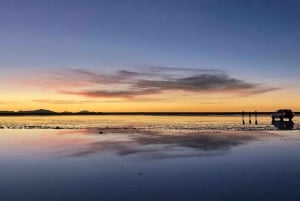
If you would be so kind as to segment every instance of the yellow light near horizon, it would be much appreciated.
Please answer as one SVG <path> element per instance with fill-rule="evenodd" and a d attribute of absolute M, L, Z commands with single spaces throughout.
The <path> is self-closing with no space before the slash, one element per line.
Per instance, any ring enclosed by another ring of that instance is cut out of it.
<path fill-rule="evenodd" d="M 50 109 L 59 112 L 67 111 L 74 112 L 85 110 L 101 112 L 210 112 L 253 111 L 273 111 L 280 108 L 290 108 L 295 111 L 300 111 L 300 104 L 298 104 L 298 100 L 300 100 L 300 92 L 295 89 L 290 89 L 288 90 L 283 90 L 251 96 L 243 97 L 231 97 L 225 94 L 213 94 L 180 92 L 176 93 L 167 92 L 153 95 L 141 96 L 136 99 L 106 98 L 91 98 L 75 95 L 69 95 L 59 94 L 55 92 L 47 92 L 40 90 L 29 90 L 11 91 L 0 98 L 0 110 L 10 110 L 14 111 L 23 110 Z M 44 102 L 37 100 L 45 100 Z"/>

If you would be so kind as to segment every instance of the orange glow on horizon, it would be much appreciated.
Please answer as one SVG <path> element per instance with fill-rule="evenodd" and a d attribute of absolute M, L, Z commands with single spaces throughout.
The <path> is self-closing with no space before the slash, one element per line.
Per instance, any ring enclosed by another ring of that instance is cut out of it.
<path fill-rule="evenodd" d="M 40 109 L 47 109 L 59 112 L 69 111 L 72 112 L 78 112 L 84 110 L 99 112 L 224 112 L 254 111 L 272 111 L 279 108 L 290 108 L 296 111 L 300 111 L 300 108 L 298 104 L 291 100 L 269 101 L 277 98 L 274 94 L 272 95 L 262 95 L 259 97 L 233 98 L 221 100 L 217 99 L 211 99 L 202 101 L 201 98 L 196 97 L 193 99 L 182 97 L 175 100 L 165 100 L 163 99 L 155 101 L 141 100 L 137 101 L 131 100 L 114 100 L 92 99 L 85 100 L 78 96 L 77 102 L 72 102 L 68 96 L 63 100 L 61 96 L 57 99 L 48 99 L 54 101 L 44 102 L 40 102 L 28 100 L 29 96 L 23 97 L 13 100 L 0 100 L 1 106 L 0 110 L 5 111 L 33 110 Z M 35 96 L 31 99 L 37 100 Z"/>
<path fill-rule="evenodd" d="M 295 111 L 300 111 L 300 106 L 297 101 L 300 100 L 300 92 L 296 87 L 287 89 L 282 89 L 254 95 L 231 94 L 226 91 L 203 92 L 181 91 L 163 91 L 158 93 L 138 95 L 133 97 L 91 97 L 73 94 L 60 94 L 57 88 L 47 88 L 23 86 L 16 84 L 10 84 L 1 80 L 1 88 L 2 92 L 5 96 L 0 97 L 0 111 L 11 111 L 28 110 L 47 109 L 59 112 L 69 111 L 70 112 L 78 112 L 84 110 L 99 112 L 222 112 L 257 111 L 265 112 L 272 111 L 281 108 L 290 108 Z M 70 85 L 60 87 L 63 88 L 71 87 Z"/>

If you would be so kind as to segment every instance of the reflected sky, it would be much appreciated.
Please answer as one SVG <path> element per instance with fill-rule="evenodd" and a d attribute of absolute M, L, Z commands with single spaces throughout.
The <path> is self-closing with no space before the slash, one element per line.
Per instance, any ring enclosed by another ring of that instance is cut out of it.
<path fill-rule="evenodd" d="M 92 155 L 97 155 L 107 153 L 119 156 L 128 156 L 133 155 L 145 158 L 188 157 L 191 156 L 205 156 L 223 154 L 229 151 L 232 147 L 259 140 L 269 135 L 265 133 L 257 131 L 255 133 L 243 132 L 243 134 L 223 131 L 201 131 L 193 132 L 173 131 L 164 129 L 160 130 L 148 130 L 132 128 L 126 128 L 112 129 L 108 129 L 60 130 L 62 131 L 40 129 L 26 130 L 15 130 L 5 129 L 1 131 L 1 151 L 3 156 L 16 155 L 31 157 L 45 157 L 45 156 L 57 158 L 64 157 L 84 157 Z"/>
<path fill-rule="evenodd" d="M 231 147 L 241 145 L 250 141 L 258 140 L 260 138 L 257 134 L 255 135 L 244 134 L 244 135 L 213 131 L 191 132 L 171 132 L 163 133 L 167 131 L 149 131 L 133 129 L 108 129 L 104 131 L 102 129 L 100 138 L 106 135 L 103 140 L 89 143 L 80 149 L 71 150 L 71 153 L 64 153 L 70 157 L 78 157 L 105 152 L 110 152 L 120 156 L 128 156 L 133 155 L 145 158 L 156 158 L 160 159 L 167 158 L 205 156 L 210 156 L 224 154 L 229 151 Z M 90 132 L 95 134 L 98 130 L 90 131 Z M 113 131 L 114 135 L 108 134 Z"/>
<path fill-rule="evenodd" d="M 1 164 L 0 179 L 0 191 L 1 199 L 9 201 L 20 200 L 30 201 L 35 200 L 157 200 L 229 200 L 297 200 L 300 196 L 299 192 L 300 178 L 300 131 L 240 132 L 209 131 L 196 133 L 170 132 L 149 132 L 141 133 L 128 129 L 127 132 L 102 130 L 103 134 L 96 130 L 12 130 L 2 129 L 0 133 L 0 160 Z"/>

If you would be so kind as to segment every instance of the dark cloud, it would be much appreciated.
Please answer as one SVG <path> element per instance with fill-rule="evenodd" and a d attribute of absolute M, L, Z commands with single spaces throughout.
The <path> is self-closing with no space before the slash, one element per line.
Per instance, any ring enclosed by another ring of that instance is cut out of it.
<path fill-rule="evenodd" d="M 163 90 L 175 90 L 196 91 L 204 91 L 209 90 L 213 91 L 226 90 L 246 90 L 256 88 L 259 84 L 248 83 L 241 80 L 235 79 L 228 76 L 224 74 L 201 74 L 203 75 L 198 75 L 176 79 L 170 80 L 161 80 L 157 81 L 147 80 L 142 80 L 136 83 L 137 88 L 157 88 Z"/>
<path fill-rule="evenodd" d="M 251 83 L 238 79 L 232 78 L 225 74 L 203 74 L 201 75 L 197 75 L 189 77 L 182 78 L 170 80 L 161 80 L 157 81 L 149 80 L 142 80 L 136 83 L 136 88 L 154 88 L 161 91 L 174 90 L 178 90 L 196 92 L 205 92 L 214 93 L 218 92 L 227 93 L 237 93 L 241 95 L 252 95 L 272 91 L 278 89 L 273 87 L 267 87 L 262 84 L 256 83 Z"/>
<path fill-rule="evenodd" d="M 149 72 L 153 72 L 158 73 L 168 72 L 168 73 L 172 71 L 173 72 L 182 72 L 203 73 L 225 73 L 225 71 L 224 70 L 209 68 L 191 68 L 175 67 L 157 66 L 151 66 L 147 65 L 149 66 L 142 66 L 140 67 Z"/>
<path fill-rule="evenodd" d="M 93 91 L 82 91 L 78 92 L 70 91 L 59 91 L 60 93 L 74 95 L 80 95 L 90 97 L 112 98 L 126 98 L 130 99 L 136 97 L 134 96 L 147 95 L 156 94 L 160 92 L 159 90 L 155 89 L 144 89 L 142 90 L 123 91 L 107 91 L 103 90 Z"/>
<path fill-rule="evenodd" d="M 63 94 L 78 95 L 89 97 L 96 97 L 119 98 L 135 100 L 142 99 L 144 95 L 150 95 L 174 91 L 181 91 L 190 93 L 201 94 L 213 93 L 225 95 L 229 97 L 238 96 L 249 96 L 269 92 L 279 88 L 266 86 L 265 84 L 251 82 L 232 77 L 222 70 L 214 69 L 201 69 L 155 66 L 145 66 L 135 70 L 121 70 L 101 73 L 80 69 L 66 69 L 47 73 L 47 78 L 36 78 L 39 80 L 29 82 L 29 84 L 46 88 L 51 90 L 56 89 L 56 91 Z"/>
<path fill-rule="evenodd" d="M 265 86 L 264 84 L 247 82 L 243 80 L 231 77 L 221 70 L 197 69 L 172 68 L 164 67 L 147 67 L 145 72 L 138 72 L 123 70 L 118 71 L 112 74 L 100 75 L 80 70 L 71 70 L 77 73 L 83 74 L 83 76 L 87 76 L 96 83 L 106 84 L 110 86 L 111 90 L 84 90 L 80 91 L 62 90 L 58 91 L 61 93 L 66 94 L 80 95 L 90 97 L 126 98 L 133 99 L 138 96 L 156 94 L 168 91 L 181 91 L 199 93 L 217 93 L 230 94 L 236 96 L 247 96 L 269 92 L 279 88 Z M 114 86 L 123 84 L 128 85 L 122 90 L 116 90 Z"/>
<path fill-rule="evenodd" d="M 136 79 L 140 79 L 144 77 L 147 78 L 147 77 L 156 76 L 158 76 L 154 74 L 145 72 L 137 72 L 125 70 L 119 70 L 115 72 L 111 73 L 96 73 L 84 70 L 78 69 L 65 69 L 65 72 L 62 77 L 64 77 L 68 75 L 72 75 L 70 76 L 77 79 L 82 79 L 88 82 L 96 84 L 120 84 L 132 82 L 136 81 Z"/>

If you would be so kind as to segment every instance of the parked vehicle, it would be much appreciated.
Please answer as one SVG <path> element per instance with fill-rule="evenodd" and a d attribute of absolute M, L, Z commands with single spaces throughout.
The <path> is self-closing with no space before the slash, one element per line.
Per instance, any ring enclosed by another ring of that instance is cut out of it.
<path fill-rule="evenodd" d="M 294 112 L 293 113 L 291 109 L 281 109 L 279 110 L 278 110 L 273 113 L 272 114 L 272 120 L 274 121 L 276 119 L 280 119 L 280 121 L 283 121 L 283 119 L 289 119 L 289 121 L 291 121 L 295 115 Z"/>

